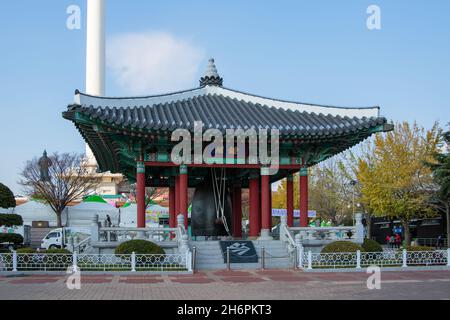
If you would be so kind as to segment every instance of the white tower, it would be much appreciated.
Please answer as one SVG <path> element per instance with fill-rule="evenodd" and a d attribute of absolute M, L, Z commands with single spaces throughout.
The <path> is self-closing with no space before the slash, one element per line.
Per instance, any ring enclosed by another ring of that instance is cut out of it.
<path fill-rule="evenodd" d="M 105 0 L 87 0 L 87 32 L 86 55 L 86 93 L 95 96 L 105 96 L 105 12 Z M 88 164 L 97 166 L 97 164 L 94 156 L 88 145 L 86 143 L 86 156 Z"/>

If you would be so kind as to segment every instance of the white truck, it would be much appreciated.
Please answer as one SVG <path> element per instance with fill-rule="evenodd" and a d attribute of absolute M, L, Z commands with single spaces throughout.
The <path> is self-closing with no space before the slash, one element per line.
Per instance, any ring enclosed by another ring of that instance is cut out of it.
<path fill-rule="evenodd" d="M 23 239 L 23 243 L 18 246 L 29 247 L 31 243 L 31 227 L 26 225 L 23 226 L 0 226 L 0 234 L 18 234 L 22 236 L 24 240 Z M 15 245 L 11 243 L 0 243 L 1 248 L 2 247 L 7 247 L 11 250 L 12 249 L 16 249 L 16 245 Z"/>
<path fill-rule="evenodd" d="M 66 227 L 54 229 L 47 234 L 42 241 L 41 248 L 46 250 L 50 249 L 54 249 L 65 248 L 73 252 L 74 246 L 85 246 L 89 243 L 87 243 L 91 236 L 91 229 L 86 227 Z"/>

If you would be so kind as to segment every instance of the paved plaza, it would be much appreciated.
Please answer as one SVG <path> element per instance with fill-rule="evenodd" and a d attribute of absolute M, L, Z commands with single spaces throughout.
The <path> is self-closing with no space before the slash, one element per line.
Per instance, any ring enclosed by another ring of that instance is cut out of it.
<path fill-rule="evenodd" d="M 232 300 L 277 299 L 363 299 L 367 300 L 380 299 L 434 299 L 450 299 L 450 271 L 422 271 L 382 272 L 381 290 L 368 290 L 366 284 L 368 275 L 363 272 L 355 273 L 307 273 L 299 271 L 281 270 L 272 270 L 268 271 L 222 271 L 200 272 L 193 275 L 82 275 L 81 290 L 69 290 L 66 286 L 66 277 L 61 275 L 35 275 L 10 277 L 0 276 L 0 300 L 58 299 L 82 299 L 87 300 L 118 299 L 122 300 L 137 299 L 205 300 L 213 299 L 218 300 L 228 299 Z"/>

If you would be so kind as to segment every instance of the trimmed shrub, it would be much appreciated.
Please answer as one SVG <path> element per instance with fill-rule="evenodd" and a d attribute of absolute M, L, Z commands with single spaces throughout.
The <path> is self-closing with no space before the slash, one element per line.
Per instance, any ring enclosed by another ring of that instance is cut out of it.
<path fill-rule="evenodd" d="M 377 242 L 373 240 L 369 239 L 365 239 L 363 245 L 362 243 L 362 248 L 363 248 L 365 252 L 383 252 L 383 249 L 381 245 Z"/>
<path fill-rule="evenodd" d="M 73 253 L 68 250 L 63 248 L 58 248 L 60 249 L 50 249 L 45 252 L 45 253 L 50 254 L 71 254 Z"/>
<path fill-rule="evenodd" d="M 407 246 L 406 249 L 408 251 L 433 251 L 435 250 L 431 247 L 423 246 Z"/>
<path fill-rule="evenodd" d="M 19 254 L 27 254 L 36 253 L 35 249 L 31 248 L 21 248 L 16 250 L 16 252 Z"/>
<path fill-rule="evenodd" d="M 134 252 L 137 254 L 165 254 L 165 251 L 161 247 L 154 243 L 149 241 L 143 240 L 130 240 L 119 245 L 115 250 L 115 255 L 127 254 L 131 254 Z"/>
<path fill-rule="evenodd" d="M 0 243 L 7 243 L 11 244 L 18 245 L 22 244 L 24 240 L 21 234 L 6 233 L 4 234 L 0 234 Z"/>
<path fill-rule="evenodd" d="M 327 245 L 322 249 L 321 253 L 329 253 L 350 252 L 356 252 L 359 250 L 363 252 L 365 250 L 361 246 L 355 243 L 348 241 L 337 241 L 331 243 Z"/>
<path fill-rule="evenodd" d="M 19 226 L 23 225 L 23 220 L 21 216 L 16 214 L 0 214 L 0 226 L 12 227 L 13 226 Z"/>
<path fill-rule="evenodd" d="M 4 184 L 0 183 L 0 207 L 6 209 L 16 207 L 16 203 L 14 195 L 10 189 L 6 186 Z"/>

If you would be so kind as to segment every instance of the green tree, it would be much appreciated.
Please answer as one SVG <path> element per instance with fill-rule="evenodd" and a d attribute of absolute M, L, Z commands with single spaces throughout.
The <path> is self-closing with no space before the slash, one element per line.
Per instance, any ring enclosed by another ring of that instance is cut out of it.
<path fill-rule="evenodd" d="M 10 189 L 5 185 L 1 183 L 0 184 L 0 208 L 9 209 L 7 208 L 12 208 L 16 207 L 16 203 L 14 195 Z"/>
<path fill-rule="evenodd" d="M 431 199 L 431 203 L 437 206 L 438 209 L 446 214 L 447 230 L 447 238 L 450 233 L 450 154 L 448 150 L 450 143 L 450 132 L 446 132 L 443 136 L 444 140 L 446 144 L 446 149 L 441 152 L 435 152 L 433 156 L 434 162 L 428 162 L 427 164 L 431 169 L 433 173 L 433 177 L 435 182 L 438 186 L 437 191 Z M 450 248 L 450 242 L 449 245 Z"/>
<path fill-rule="evenodd" d="M 410 243 L 410 231 L 409 227 L 411 219 L 430 216 L 437 212 L 429 205 L 429 187 L 432 182 L 432 176 L 430 168 L 424 162 L 429 162 L 439 146 L 441 133 L 437 123 L 430 130 L 426 130 L 416 124 L 410 125 L 405 122 L 396 125 L 395 131 L 376 136 L 374 142 L 374 156 L 371 161 L 361 158 L 358 164 L 358 179 L 361 184 L 361 191 L 363 200 L 377 216 L 385 216 L 394 219 L 400 219 L 404 228 L 406 242 Z"/>

